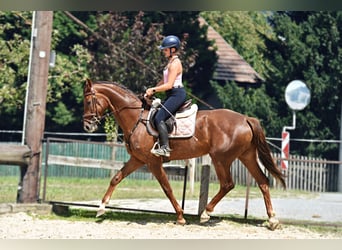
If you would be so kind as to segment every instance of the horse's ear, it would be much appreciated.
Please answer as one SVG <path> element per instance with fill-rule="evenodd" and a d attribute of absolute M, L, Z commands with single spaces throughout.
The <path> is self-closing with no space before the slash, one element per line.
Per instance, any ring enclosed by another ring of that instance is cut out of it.
<path fill-rule="evenodd" d="M 91 90 L 92 86 L 92 82 L 88 77 L 86 80 L 84 91 L 86 92 Z"/>

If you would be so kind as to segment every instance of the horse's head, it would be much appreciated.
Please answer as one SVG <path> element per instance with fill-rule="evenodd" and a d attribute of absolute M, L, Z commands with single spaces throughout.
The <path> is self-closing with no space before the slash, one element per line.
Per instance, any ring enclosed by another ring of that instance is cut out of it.
<path fill-rule="evenodd" d="M 104 113 L 108 106 L 108 104 L 104 97 L 101 95 L 97 94 L 96 90 L 91 80 L 87 78 L 86 83 L 84 89 L 84 106 L 83 123 L 83 127 L 85 131 L 91 133 L 97 130 L 98 129 L 98 125 L 102 119 Z"/>

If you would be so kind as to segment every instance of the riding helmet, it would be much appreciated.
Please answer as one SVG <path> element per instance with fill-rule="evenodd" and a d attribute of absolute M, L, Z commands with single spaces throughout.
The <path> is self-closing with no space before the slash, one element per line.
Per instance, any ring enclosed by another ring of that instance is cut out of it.
<path fill-rule="evenodd" d="M 173 35 L 168 35 L 170 36 L 167 36 L 163 39 L 162 44 L 158 47 L 161 51 L 162 50 L 166 48 L 170 48 L 174 47 L 178 50 L 179 49 L 181 44 L 179 39 L 178 37 Z"/>

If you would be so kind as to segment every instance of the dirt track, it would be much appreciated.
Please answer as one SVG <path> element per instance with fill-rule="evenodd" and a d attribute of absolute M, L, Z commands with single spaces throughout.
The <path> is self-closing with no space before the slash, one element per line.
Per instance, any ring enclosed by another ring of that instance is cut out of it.
<path fill-rule="evenodd" d="M 126 220 L 106 219 L 98 221 L 91 219 L 85 220 L 81 217 L 75 221 L 66 220 L 61 217 L 54 219 L 44 219 L 40 216 L 30 215 L 21 211 L 34 211 L 28 206 L 26 210 L 18 205 L 13 206 L 12 212 L 0 214 L 0 239 L 342 239 L 341 221 L 342 193 L 322 194 L 309 199 L 297 198 L 273 199 L 279 221 L 295 221 L 297 225 L 304 220 L 313 223 L 321 223 L 336 224 L 336 232 L 325 233 L 312 231 L 303 227 L 290 225 L 283 223 L 282 228 L 272 232 L 265 226 L 249 222 L 251 224 L 231 219 L 220 220 L 212 218 L 209 223 L 203 225 L 196 222 L 190 222 L 184 226 L 174 225 L 175 216 L 171 216 L 169 221 L 153 215 L 147 218 Z M 113 205 L 127 208 L 154 209 L 158 211 L 173 211 L 169 202 L 165 199 L 155 200 L 113 200 Z M 217 214 L 230 213 L 235 218 L 243 215 L 244 199 L 228 199 L 221 202 L 215 210 Z M 251 199 L 249 207 L 249 217 L 266 219 L 265 210 L 261 199 Z M 197 202 L 187 200 L 185 204 L 185 211 L 189 214 L 196 214 L 198 206 Z M 8 206 L 1 206 L 0 212 L 5 210 Z"/>
<path fill-rule="evenodd" d="M 339 234 L 330 233 L 324 234 L 315 232 L 296 226 L 282 225 L 281 229 L 275 231 L 271 231 L 262 225 L 251 225 L 225 220 L 217 220 L 213 219 L 210 223 L 203 225 L 195 223 L 183 226 L 175 225 L 173 221 L 168 222 L 162 221 L 137 221 L 139 222 L 123 221 L 105 220 L 100 223 L 91 221 L 72 221 L 60 219 L 40 219 L 42 218 L 22 212 L 17 213 L 3 214 L 0 217 L 0 238 L 3 239 L 342 239 L 341 231 Z"/>

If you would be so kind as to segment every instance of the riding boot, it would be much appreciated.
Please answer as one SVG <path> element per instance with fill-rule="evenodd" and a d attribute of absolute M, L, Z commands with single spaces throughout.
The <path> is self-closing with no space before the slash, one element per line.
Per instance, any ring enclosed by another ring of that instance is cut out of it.
<path fill-rule="evenodd" d="M 160 147 L 156 149 L 152 149 L 151 152 L 157 156 L 164 156 L 169 157 L 171 149 L 170 150 L 169 143 L 168 132 L 167 127 L 164 121 L 162 121 L 157 125 L 157 129 L 159 133 L 159 141 Z"/>

